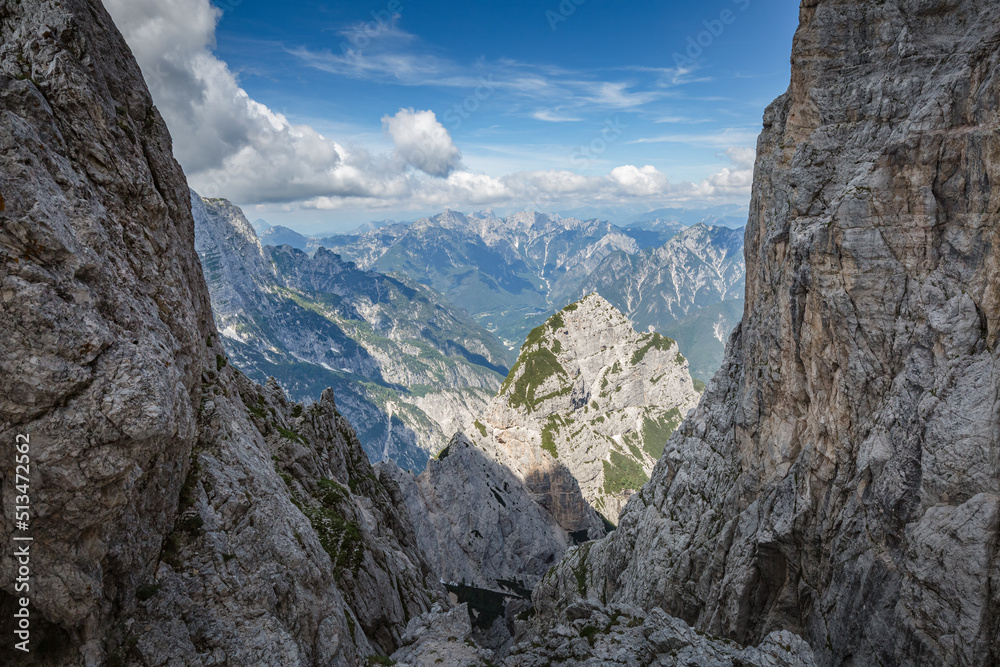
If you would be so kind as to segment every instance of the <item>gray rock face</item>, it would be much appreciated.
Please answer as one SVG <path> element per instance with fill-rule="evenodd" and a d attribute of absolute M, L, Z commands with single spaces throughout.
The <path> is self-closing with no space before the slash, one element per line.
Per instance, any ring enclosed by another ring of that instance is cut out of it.
<path fill-rule="evenodd" d="M 437 607 L 429 613 L 410 621 L 403 639 L 403 646 L 390 657 L 398 667 L 432 667 L 436 665 L 449 665 L 467 667 L 486 667 L 491 664 L 492 652 L 487 649 L 478 648 L 471 639 L 472 629 L 467 606 L 463 604 L 447 611 Z"/>
<path fill-rule="evenodd" d="M 629 320 L 599 295 L 591 295 L 563 310 L 530 334 L 508 378 L 471 435 L 476 445 L 523 480 L 568 531 L 585 530 L 587 514 L 573 505 L 572 487 L 578 485 L 586 502 L 614 523 L 629 497 L 647 481 L 668 437 L 697 403 L 698 395 L 676 343 L 655 333 L 637 334 Z"/>
<path fill-rule="evenodd" d="M 170 138 L 146 91 L 138 68 L 110 18 L 97 0 L 24 0 L 0 2 L 0 336 L 0 439 L 13 443 L 18 432 L 31 436 L 32 627 L 33 665 L 145 664 L 360 664 L 368 655 L 395 650 L 407 620 L 443 600 L 444 593 L 421 558 L 396 485 L 375 477 L 347 423 L 336 414 L 330 395 L 308 409 L 287 403 L 275 385 L 262 390 L 236 374 L 222 352 L 194 242 L 194 226 L 185 178 L 171 155 Z M 12 541 L 0 542 L 0 610 L 14 609 Z M 13 468 L 1 468 L 4 536 L 15 532 Z"/>
<path fill-rule="evenodd" d="M 997 662 L 1000 646 L 993 610 L 999 606 L 997 539 L 1000 492 L 1000 401 L 997 397 L 1000 303 L 997 180 L 1000 175 L 1000 117 L 997 113 L 1000 25 L 990 4 L 957 0 L 947 2 L 812 0 L 803 3 L 794 49 L 791 88 L 765 112 L 747 238 L 747 313 L 729 345 L 726 362 L 696 411 L 674 435 L 649 484 L 630 503 L 615 534 L 588 551 L 574 551 L 534 594 L 541 618 L 555 618 L 555 609 L 582 597 L 661 608 L 705 631 L 752 644 L 778 628 L 797 632 L 810 643 L 820 664 L 888 665 L 905 664 L 979 665 Z"/>
<path fill-rule="evenodd" d="M 454 583 L 463 582 L 483 589 L 505 590 L 505 582 L 519 582 L 522 587 L 532 588 L 572 543 L 571 538 L 550 513 L 542 507 L 513 472 L 491 460 L 462 434 L 458 434 L 436 460 L 432 460 L 424 472 L 416 477 L 390 463 L 378 464 L 378 469 L 398 482 L 414 525 L 420 547 L 442 579 Z"/>
<path fill-rule="evenodd" d="M 181 488 L 177 520 L 165 538 L 154 575 L 139 590 L 140 608 L 127 622 L 133 628 L 116 655 L 158 665 L 168 656 L 192 664 L 223 660 L 269 664 L 326 664 L 332 655 L 350 664 L 374 654 L 389 654 L 399 646 L 407 621 L 445 600 L 445 592 L 420 553 L 399 492 L 392 480 L 376 477 L 349 423 L 338 414 L 330 391 L 313 405 L 290 404 L 275 381 L 261 387 L 226 367 L 220 374 L 206 373 L 206 397 L 187 478 Z M 249 428 L 240 432 L 235 425 L 249 420 Z M 232 402 L 226 401 L 226 391 L 235 391 Z"/>
<path fill-rule="evenodd" d="M 515 646 L 503 664 L 509 667 L 541 667 L 557 662 L 595 667 L 613 665 L 673 667 L 684 665 L 703 667 L 812 667 L 816 664 L 811 649 L 802 639 L 787 631 L 774 631 L 755 647 L 741 647 L 730 640 L 709 636 L 656 608 L 649 612 L 637 607 L 618 604 L 604 606 L 591 601 L 581 601 L 566 608 L 559 618 L 559 623 L 545 635 L 531 634 Z"/>
<path fill-rule="evenodd" d="M 357 427 L 372 460 L 392 459 L 406 468 L 422 469 L 429 455 L 481 413 L 507 371 L 503 364 L 505 351 L 496 338 L 429 288 L 409 280 L 361 270 L 324 248 L 309 255 L 288 246 L 262 246 L 242 211 L 224 199 L 203 199 L 192 193 L 197 248 L 205 271 L 217 324 L 236 365 L 253 379 L 261 382 L 274 375 L 295 400 L 315 400 L 325 387 L 334 387 L 340 408 Z"/>

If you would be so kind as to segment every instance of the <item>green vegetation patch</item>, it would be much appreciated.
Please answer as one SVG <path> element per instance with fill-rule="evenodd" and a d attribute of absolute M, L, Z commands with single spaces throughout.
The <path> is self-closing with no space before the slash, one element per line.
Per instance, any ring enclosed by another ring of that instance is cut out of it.
<path fill-rule="evenodd" d="M 484 438 L 487 437 L 487 431 L 485 426 L 479 420 L 475 420 L 474 424 L 476 428 Z"/>
<path fill-rule="evenodd" d="M 645 416 L 643 420 L 643 449 L 656 460 L 662 456 L 667 441 L 684 419 L 678 408 L 674 408 L 665 414 L 655 418 Z"/>
<path fill-rule="evenodd" d="M 555 435 L 562 424 L 562 420 L 557 415 L 550 415 L 545 426 L 544 426 L 541 434 L 542 448 L 555 458 L 559 458 L 559 456 L 555 440 Z"/>
<path fill-rule="evenodd" d="M 285 439 L 305 445 L 309 446 L 309 441 L 304 437 L 292 430 L 276 425 L 275 426 L 276 429 Z"/>
<path fill-rule="evenodd" d="M 334 507 L 349 496 L 349 492 L 347 488 L 332 480 L 324 478 L 319 480 L 318 484 L 320 491 L 318 498 L 325 507 Z"/>
<path fill-rule="evenodd" d="M 643 461 L 644 457 L 639 446 L 642 442 L 641 437 L 638 432 L 632 431 L 623 434 L 623 440 L 632 456 L 639 461 Z"/>
<path fill-rule="evenodd" d="M 699 393 L 704 393 L 707 386 L 705 382 L 699 379 L 693 377 L 693 385 L 695 390 Z"/>
<path fill-rule="evenodd" d="M 639 462 L 614 450 L 610 454 L 611 462 L 603 461 L 604 475 L 604 492 L 609 495 L 618 493 L 627 490 L 639 490 L 649 479 Z"/>
<path fill-rule="evenodd" d="M 641 362 L 648 352 L 652 349 L 663 351 L 668 351 L 675 343 L 672 339 L 665 337 L 658 333 L 651 333 L 647 342 L 639 349 L 634 352 L 631 361 L 632 365 L 636 365 Z"/>
<path fill-rule="evenodd" d="M 581 597 L 585 597 L 587 592 L 587 559 L 589 551 L 593 544 L 592 542 L 588 542 L 580 547 L 580 554 L 579 565 L 571 569 L 576 580 L 578 592 Z"/>
<path fill-rule="evenodd" d="M 322 546 L 339 572 L 349 569 L 356 574 L 363 560 L 364 550 L 363 534 L 358 524 L 347 520 L 334 508 L 325 506 L 320 508 L 303 507 L 302 511 L 310 521 L 320 540 Z"/>
<path fill-rule="evenodd" d="M 529 413 L 537 407 L 538 403 L 542 400 L 559 394 L 559 392 L 540 398 L 536 398 L 535 392 L 548 378 L 554 375 L 567 376 L 566 372 L 550 349 L 542 347 L 529 351 L 523 352 L 515 364 L 501 388 L 500 393 L 504 393 L 511 389 L 508 399 L 511 406 L 515 408 L 526 407 Z"/>

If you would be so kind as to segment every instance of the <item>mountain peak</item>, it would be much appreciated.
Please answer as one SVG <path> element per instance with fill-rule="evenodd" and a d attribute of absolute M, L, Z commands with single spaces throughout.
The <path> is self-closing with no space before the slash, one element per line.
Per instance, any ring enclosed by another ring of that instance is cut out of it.
<path fill-rule="evenodd" d="M 614 521 L 627 500 L 647 479 L 669 435 L 698 400 L 686 361 L 674 341 L 655 332 L 636 333 L 630 320 L 600 295 L 592 294 L 560 311 L 530 333 L 515 364 L 489 409 L 483 440 L 493 440 L 492 448 L 506 449 L 510 459 L 523 460 L 526 451 L 534 451 L 533 457 L 569 470 L 578 481 L 588 503 Z"/>

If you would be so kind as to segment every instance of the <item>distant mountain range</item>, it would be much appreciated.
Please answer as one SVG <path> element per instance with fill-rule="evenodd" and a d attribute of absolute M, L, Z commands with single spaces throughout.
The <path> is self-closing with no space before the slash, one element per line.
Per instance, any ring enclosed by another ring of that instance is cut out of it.
<path fill-rule="evenodd" d="M 744 276 L 743 232 L 717 223 L 732 223 L 740 207 L 726 206 L 698 211 L 664 208 L 625 228 L 606 222 L 524 212 L 501 219 L 489 211 L 468 215 L 450 211 L 409 224 L 379 223 L 365 233 L 310 238 L 283 227 L 274 227 L 261 235 L 264 243 L 287 244 L 312 254 L 323 246 L 362 268 L 406 276 L 434 289 L 500 338 L 509 351 L 517 349 L 529 331 L 565 305 L 593 291 L 600 294 L 644 328 L 651 327 L 677 340 L 690 362 L 693 376 L 707 382 L 721 364 L 726 338 L 742 312 Z"/>
<path fill-rule="evenodd" d="M 606 257 L 581 286 L 580 294 L 599 293 L 624 313 L 641 329 L 653 329 L 677 340 L 690 363 L 693 377 L 708 381 L 721 364 L 728 335 L 742 317 L 746 270 L 743 251 L 743 231 L 700 223 L 679 233 L 664 245 L 634 253 L 616 252 Z"/>
<path fill-rule="evenodd" d="M 335 388 L 338 408 L 356 425 L 371 460 L 393 459 L 403 466 L 422 470 L 431 449 L 437 449 L 484 408 L 507 373 L 506 362 L 509 352 L 473 319 L 428 288 L 401 275 L 393 277 L 361 269 L 324 249 L 310 255 L 287 245 L 279 247 L 262 245 L 240 209 L 222 199 L 202 199 L 192 192 L 192 207 L 196 224 L 196 246 L 210 290 L 216 322 L 233 363 L 254 380 L 264 382 L 270 376 L 276 377 L 294 400 L 316 400 L 325 387 Z"/>
<path fill-rule="evenodd" d="M 193 194 L 197 247 L 210 289 L 217 324 L 233 362 L 255 381 L 275 376 L 295 400 L 314 400 L 327 385 L 335 388 L 340 408 L 356 425 L 370 457 L 417 470 L 459 430 L 467 427 L 496 393 L 529 332 L 567 304 L 596 292 L 644 330 L 656 331 L 677 341 L 695 379 L 708 381 L 721 363 L 725 341 L 742 311 L 744 276 L 742 231 L 701 223 L 688 227 L 681 221 L 698 217 L 667 210 L 625 229 L 606 222 L 523 212 L 502 219 L 487 211 L 470 215 L 449 211 L 408 224 L 385 221 L 368 225 L 356 233 L 314 239 L 259 220 L 251 226 L 239 208 L 222 199 L 203 199 Z"/>

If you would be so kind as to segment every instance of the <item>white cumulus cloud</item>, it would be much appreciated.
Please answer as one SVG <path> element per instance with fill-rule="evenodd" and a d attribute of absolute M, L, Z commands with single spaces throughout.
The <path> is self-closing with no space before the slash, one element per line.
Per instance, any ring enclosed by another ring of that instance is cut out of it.
<path fill-rule="evenodd" d="M 584 204 L 630 202 L 654 207 L 684 201 L 748 197 L 753 177 L 754 150 L 730 147 L 726 152 L 731 164 L 698 183 L 673 183 L 654 166 L 620 165 L 605 175 L 582 175 L 564 169 L 532 170 L 493 176 L 474 172 L 464 165 L 462 152 L 433 111 L 404 108 L 382 118 L 382 130 L 395 147 L 391 153 L 375 154 L 357 145 L 325 136 L 310 126 L 291 123 L 286 116 L 252 99 L 226 64 L 213 54 L 216 26 L 222 13 L 207 0 L 104 0 L 107 7 L 140 64 L 151 93 L 172 134 L 175 152 L 192 186 L 203 195 L 226 197 L 242 205 L 258 204 L 321 210 L 372 209 L 417 210 L 503 205 L 547 210 Z M 564 81 L 567 73 L 553 72 L 553 78 L 541 77 L 521 64 L 505 63 L 496 86 L 552 100 L 555 80 Z M 654 97 L 621 83 L 577 82 L 589 104 L 609 108 L 627 108 L 649 102 Z M 452 86 L 477 86 L 477 80 L 437 61 L 430 64 L 441 70 L 442 82 Z M 741 135 L 723 133 L 705 137 L 705 143 L 719 147 L 749 144 Z M 561 108 L 536 111 L 537 120 L 572 121 L 577 119 Z M 383 39 L 408 42 L 392 25 Z M 654 137 L 629 143 L 676 141 L 674 137 Z"/>
<path fill-rule="evenodd" d="M 417 111 L 411 109 L 401 109 L 393 116 L 385 116 L 382 120 L 384 130 L 394 143 L 397 156 L 404 162 L 432 176 L 446 177 L 461 166 L 461 153 L 453 141 L 448 131 L 438 120 L 433 111 Z"/>
<path fill-rule="evenodd" d="M 667 193 L 669 182 L 666 176 L 649 164 L 639 169 L 633 165 L 626 165 L 614 169 L 610 174 L 610 178 L 620 189 L 622 193 L 629 195 L 650 197 Z"/>

